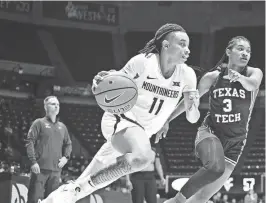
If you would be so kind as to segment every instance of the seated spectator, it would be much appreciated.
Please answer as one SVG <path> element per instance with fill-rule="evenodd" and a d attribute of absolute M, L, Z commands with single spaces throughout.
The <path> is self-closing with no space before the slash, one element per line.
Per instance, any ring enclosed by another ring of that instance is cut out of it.
<path fill-rule="evenodd" d="M 73 160 L 69 160 L 68 164 L 67 165 L 67 169 L 70 173 L 74 173 L 75 171 L 75 167 L 73 165 Z"/>
<path fill-rule="evenodd" d="M 75 165 L 75 169 L 74 174 L 75 175 L 77 176 L 81 174 L 81 165 L 80 161 L 77 161 Z"/>
<path fill-rule="evenodd" d="M 84 163 L 84 156 L 80 156 L 80 159 L 81 163 Z"/>
<path fill-rule="evenodd" d="M 89 164 L 89 161 L 87 160 L 85 160 L 83 165 L 81 167 L 81 172 L 83 172 Z"/>
<path fill-rule="evenodd" d="M 244 203 L 257 203 L 258 201 L 258 197 L 257 193 L 254 193 L 256 192 L 252 189 L 250 189 L 250 190 L 246 195 L 244 201 Z"/>
<path fill-rule="evenodd" d="M 5 172 L 4 166 L 3 162 L 0 162 L 0 173 Z"/>
<path fill-rule="evenodd" d="M 221 197 L 221 193 L 220 192 L 216 193 L 213 197 L 213 202 L 216 203 L 221 203 L 222 202 Z"/>
<path fill-rule="evenodd" d="M 222 199 L 222 203 L 229 203 L 228 199 L 228 195 L 226 194 L 224 194 Z"/>
<path fill-rule="evenodd" d="M 5 159 L 4 152 L 5 150 L 3 145 L 1 141 L 0 142 L 0 161 L 3 161 Z"/>

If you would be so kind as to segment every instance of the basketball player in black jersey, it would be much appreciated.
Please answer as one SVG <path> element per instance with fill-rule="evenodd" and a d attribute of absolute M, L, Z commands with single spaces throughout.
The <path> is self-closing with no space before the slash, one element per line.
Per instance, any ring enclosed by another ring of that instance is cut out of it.
<path fill-rule="evenodd" d="M 196 154 L 202 162 L 203 166 L 192 176 L 175 197 L 164 202 L 167 203 L 179 203 L 190 202 L 205 203 L 222 187 L 233 171 L 238 161 L 246 142 L 248 130 L 248 124 L 263 75 L 261 70 L 247 65 L 251 56 L 251 46 L 249 40 L 241 36 L 237 36 L 230 41 L 227 47 L 224 55 L 216 67 L 204 75 L 200 81 L 198 86 L 200 97 L 209 91 L 209 110 L 201 126 L 198 130 L 195 142 L 195 148 Z M 170 118 L 169 122 L 185 110 L 182 102 Z M 157 139 L 160 139 L 162 133 L 166 133 L 167 126 L 157 134 Z M 225 67 L 221 66 L 226 56 L 228 58 L 228 62 Z"/>

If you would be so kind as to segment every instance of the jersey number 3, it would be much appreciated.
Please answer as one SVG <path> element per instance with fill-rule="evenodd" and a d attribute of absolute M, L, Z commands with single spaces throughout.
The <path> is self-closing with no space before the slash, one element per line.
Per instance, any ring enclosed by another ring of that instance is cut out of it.
<path fill-rule="evenodd" d="M 224 99 L 223 102 L 224 103 L 226 107 L 223 108 L 224 112 L 231 112 L 232 110 L 232 103 L 231 99 Z"/>
<path fill-rule="evenodd" d="M 156 104 L 158 100 L 158 98 L 154 97 L 153 100 L 153 102 L 149 111 L 149 113 L 152 113 Z M 161 109 L 162 106 L 164 102 L 164 100 L 160 99 L 159 101 L 159 105 L 155 113 L 155 115 L 157 115 Z"/>

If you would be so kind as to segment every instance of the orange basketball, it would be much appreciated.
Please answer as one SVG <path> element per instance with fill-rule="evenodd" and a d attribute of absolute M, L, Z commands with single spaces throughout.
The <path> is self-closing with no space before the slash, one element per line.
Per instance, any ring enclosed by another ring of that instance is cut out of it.
<path fill-rule="evenodd" d="M 120 72 L 113 72 L 108 75 L 104 77 L 104 78 L 98 85 L 94 92 L 94 95 L 96 99 L 97 103 L 104 111 L 109 112 L 113 114 L 122 114 L 130 110 L 135 104 L 137 100 L 138 95 L 138 91 L 137 86 L 134 81 L 134 80 L 130 78 L 127 74 Z"/>

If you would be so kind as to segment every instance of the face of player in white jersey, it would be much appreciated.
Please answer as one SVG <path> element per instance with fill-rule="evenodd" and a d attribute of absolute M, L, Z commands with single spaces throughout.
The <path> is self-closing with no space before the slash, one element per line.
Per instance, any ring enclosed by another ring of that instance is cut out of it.
<path fill-rule="evenodd" d="M 234 46 L 230 49 L 227 49 L 226 51 L 227 57 L 228 55 L 229 61 L 230 63 L 236 66 L 242 67 L 247 65 L 250 59 L 251 55 L 251 49 L 250 44 L 248 41 L 241 39 L 237 40 Z"/>
<path fill-rule="evenodd" d="M 162 48 L 164 51 L 168 56 L 168 60 L 170 60 L 169 62 L 178 64 L 182 64 L 187 61 L 187 57 L 188 58 L 190 53 L 189 46 L 189 39 L 188 35 L 184 32 L 181 32 L 177 31 L 179 32 L 174 32 L 170 33 L 162 43 Z"/>

